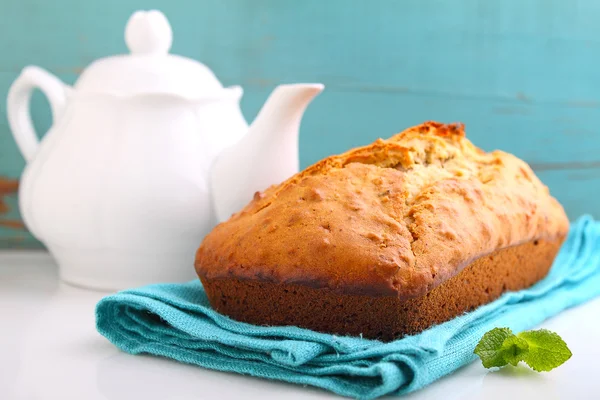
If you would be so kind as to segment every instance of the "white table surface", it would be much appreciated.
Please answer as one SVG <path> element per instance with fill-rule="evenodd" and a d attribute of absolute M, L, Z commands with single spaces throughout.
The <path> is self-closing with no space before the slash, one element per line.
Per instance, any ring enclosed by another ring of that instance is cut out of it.
<path fill-rule="evenodd" d="M 84 399 L 88 400 L 103 399 L 119 400 L 132 399 L 154 400 L 181 399 L 287 399 L 299 400 L 341 398 L 322 390 L 227 373 L 212 371 L 151 356 L 132 356 L 121 352 L 95 331 L 94 306 L 105 293 L 89 291 L 58 282 L 56 266 L 46 252 L 32 252 L 4 251 L 0 256 L 0 399 Z M 574 356 L 561 367 L 548 373 L 538 374 L 523 367 L 507 368 L 494 372 L 487 371 L 477 361 L 425 389 L 404 398 L 409 399 L 496 399 L 500 400 L 527 399 L 600 399 L 600 304 L 600 298 L 568 311 L 542 324 L 547 328 L 558 332 L 567 342 Z"/>

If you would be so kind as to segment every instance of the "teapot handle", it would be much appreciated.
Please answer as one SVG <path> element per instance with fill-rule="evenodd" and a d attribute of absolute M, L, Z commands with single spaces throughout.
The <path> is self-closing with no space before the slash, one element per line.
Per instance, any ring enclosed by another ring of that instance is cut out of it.
<path fill-rule="evenodd" d="M 40 67 L 28 66 L 22 72 L 9 89 L 7 100 L 7 114 L 10 127 L 16 142 L 25 160 L 29 162 L 33 159 L 39 145 L 39 139 L 35 132 L 32 122 L 30 112 L 30 101 L 31 95 L 34 89 L 40 89 L 48 99 L 51 107 L 53 122 L 55 122 L 57 118 L 63 110 L 66 103 L 67 86 L 56 77 Z"/>

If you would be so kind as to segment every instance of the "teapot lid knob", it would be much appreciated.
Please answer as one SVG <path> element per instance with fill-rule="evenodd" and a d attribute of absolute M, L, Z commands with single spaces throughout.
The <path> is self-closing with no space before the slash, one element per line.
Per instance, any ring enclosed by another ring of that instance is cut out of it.
<path fill-rule="evenodd" d="M 131 53 L 136 54 L 166 54 L 170 49 L 172 42 L 172 29 L 167 19 L 163 13 L 157 10 L 152 10 L 148 11 L 136 11 L 128 20 L 125 31 L 125 41 Z"/>

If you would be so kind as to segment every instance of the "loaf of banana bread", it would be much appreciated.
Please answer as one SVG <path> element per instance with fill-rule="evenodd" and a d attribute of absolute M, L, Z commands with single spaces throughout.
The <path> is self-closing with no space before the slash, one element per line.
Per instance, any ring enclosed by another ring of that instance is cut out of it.
<path fill-rule="evenodd" d="M 324 159 L 278 185 L 256 194 L 244 209 L 216 227 L 203 241 L 196 254 L 195 266 L 212 306 L 218 311 L 238 320 L 260 325 L 294 325 L 319 331 L 387 340 L 416 333 L 494 300 L 504 292 L 518 290 L 532 285 L 546 275 L 568 231 L 568 220 L 563 209 L 524 161 L 502 151 L 484 152 L 466 139 L 463 125 L 427 122 L 384 140 Z"/>

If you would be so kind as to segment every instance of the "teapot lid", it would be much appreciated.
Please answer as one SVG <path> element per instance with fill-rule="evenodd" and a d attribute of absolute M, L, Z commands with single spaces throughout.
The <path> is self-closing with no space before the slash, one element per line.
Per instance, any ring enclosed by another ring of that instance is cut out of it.
<path fill-rule="evenodd" d="M 95 61 L 82 73 L 75 85 L 76 92 L 108 93 L 119 95 L 133 95 L 145 93 L 167 93 L 192 98 L 212 96 L 223 90 L 222 85 L 211 70 L 203 64 L 190 58 L 169 54 L 172 41 L 172 32 L 170 24 L 162 12 L 155 10 L 149 11 L 136 11 L 128 20 L 125 31 L 125 41 L 130 51 L 130 54 L 107 57 Z"/>

